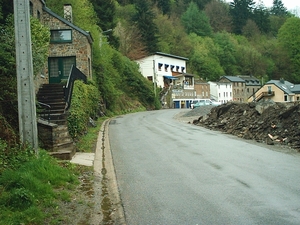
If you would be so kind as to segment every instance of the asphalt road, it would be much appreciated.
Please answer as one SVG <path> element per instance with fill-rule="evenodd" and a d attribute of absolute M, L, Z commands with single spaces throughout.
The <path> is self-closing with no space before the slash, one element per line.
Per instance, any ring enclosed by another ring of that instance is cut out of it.
<path fill-rule="evenodd" d="M 163 225 L 230 224 L 245 225 L 249 224 L 276 225 L 300 224 L 300 156 L 272 150 L 234 137 L 175 120 L 172 117 L 183 110 L 178 109 L 142 112 L 118 117 L 111 120 L 109 127 L 109 137 L 111 149 L 120 195 L 124 210 L 127 225 Z"/>

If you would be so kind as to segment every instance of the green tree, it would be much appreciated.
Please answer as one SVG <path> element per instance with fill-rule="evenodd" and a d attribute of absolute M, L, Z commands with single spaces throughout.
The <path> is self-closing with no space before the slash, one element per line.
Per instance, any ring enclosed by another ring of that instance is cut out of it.
<path fill-rule="evenodd" d="M 212 29 L 209 23 L 208 17 L 205 15 L 204 11 L 199 10 L 197 5 L 193 2 L 191 2 L 187 10 L 181 17 L 181 19 L 182 23 L 186 30 L 188 34 L 193 33 L 194 33 L 200 36 L 211 36 L 212 34 Z"/>
<path fill-rule="evenodd" d="M 289 81 L 297 83 L 300 83 L 300 18 L 294 17 L 287 19 L 283 26 L 280 29 L 278 35 L 278 41 L 281 46 L 286 50 L 290 58 L 292 64 L 291 67 L 292 69 L 291 74 L 289 78 Z"/>
<path fill-rule="evenodd" d="M 230 15 L 232 16 L 233 22 L 233 32 L 236 34 L 242 34 L 242 30 L 243 28 L 246 24 L 249 18 L 250 20 L 252 16 L 253 5 L 256 4 L 252 1 L 254 0 L 232 0 L 234 1 L 230 3 Z"/>
<path fill-rule="evenodd" d="M 139 0 L 135 5 L 136 10 L 136 14 L 133 16 L 132 20 L 137 26 L 140 32 L 141 36 L 142 39 L 146 46 L 148 52 L 151 53 L 158 51 L 157 42 L 158 44 L 158 37 L 157 32 L 158 34 L 158 29 L 155 23 L 154 24 L 155 15 L 151 8 L 151 6 L 148 0 Z"/>
<path fill-rule="evenodd" d="M 232 22 L 231 18 L 229 14 L 229 9 L 228 4 L 218 0 L 213 0 L 205 6 L 205 14 L 208 16 L 210 24 L 214 32 L 220 32 L 224 31 L 231 32 L 232 28 Z"/>
<path fill-rule="evenodd" d="M 175 17 L 172 14 L 171 19 L 168 16 L 164 15 L 158 15 L 158 16 L 155 21 L 158 27 L 160 35 L 160 39 L 159 44 L 160 51 L 169 53 L 175 55 L 184 56 L 188 56 L 192 50 L 194 48 L 193 47 L 188 37 L 185 32 L 184 28 L 179 19 Z"/>
<path fill-rule="evenodd" d="M 112 30 L 116 27 L 116 21 L 115 17 L 116 11 L 116 6 L 114 1 L 112 0 L 102 0 L 101 2 L 97 0 L 90 0 L 94 8 L 96 14 L 98 18 L 97 24 L 103 31 Z M 111 45 L 117 48 L 119 47 L 119 43 L 118 39 L 114 36 L 112 31 L 104 34 L 109 37 L 108 38 Z"/>
<path fill-rule="evenodd" d="M 268 9 L 267 9 L 262 5 L 257 6 L 259 7 L 254 8 L 253 13 L 253 20 L 256 24 L 261 32 L 267 34 L 265 33 L 269 33 L 270 29 L 270 22 L 269 18 L 270 14 Z"/>
<path fill-rule="evenodd" d="M 18 115 L 17 92 L 16 62 L 15 57 L 15 47 L 14 24 L 13 16 L 11 15 L 6 17 L 5 25 L 0 26 L 0 46 L 1 50 L 0 55 L 0 80 L 2 87 L 0 91 L 0 121 L 5 119 L 12 128 L 17 135 L 18 131 Z M 33 67 L 34 75 L 36 75 L 40 72 L 44 65 L 46 58 L 48 54 L 48 47 L 50 38 L 50 34 L 49 29 L 43 26 L 37 19 L 31 18 L 31 31 L 32 45 Z M 6 134 L 4 129 L 3 132 L 0 132 L 0 138 L 7 138 L 2 135 Z M 10 131 L 9 127 L 6 128 Z"/>
<path fill-rule="evenodd" d="M 273 5 L 270 11 L 271 13 L 272 14 L 278 16 L 286 16 L 288 13 L 286 7 L 284 7 L 284 5 L 281 0 L 273 0 Z"/>
<path fill-rule="evenodd" d="M 157 7 L 162 11 L 163 15 L 168 14 L 170 14 L 171 6 L 171 1 L 169 0 L 156 0 L 157 4 Z"/>
<path fill-rule="evenodd" d="M 13 0 L 0 0 L 0 6 L 1 4 L 0 11 L 1 9 L 0 16 L 0 24 L 5 24 L 6 22 L 7 17 L 11 14 L 13 14 L 14 10 L 13 5 Z"/>
<path fill-rule="evenodd" d="M 220 76 L 224 75 L 224 71 L 220 64 L 220 62 L 217 56 L 218 54 L 219 56 L 219 50 L 218 46 L 215 45 L 213 41 L 210 37 L 204 37 L 196 36 L 195 34 L 191 34 L 190 37 L 194 47 L 194 50 L 189 59 L 189 67 L 192 72 L 193 73 L 198 75 L 202 78 L 209 80 L 214 81 L 218 80 Z"/>
<path fill-rule="evenodd" d="M 237 63 L 237 67 L 239 72 L 239 74 L 251 75 L 255 76 L 260 77 L 266 73 L 266 68 L 267 66 L 265 62 L 264 58 L 260 52 L 255 48 L 251 44 L 245 37 L 241 36 L 236 36 L 236 39 L 238 44 L 236 48 L 235 54 L 235 58 Z"/>
<path fill-rule="evenodd" d="M 238 45 L 237 42 L 232 34 L 225 32 L 221 32 L 215 34 L 213 39 L 215 44 L 216 45 L 217 45 L 219 50 L 217 55 L 221 65 L 226 75 L 234 75 L 238 74 L 237 66 L 237 62 L 235 58 L 235 54 L 237 45 Z"/>

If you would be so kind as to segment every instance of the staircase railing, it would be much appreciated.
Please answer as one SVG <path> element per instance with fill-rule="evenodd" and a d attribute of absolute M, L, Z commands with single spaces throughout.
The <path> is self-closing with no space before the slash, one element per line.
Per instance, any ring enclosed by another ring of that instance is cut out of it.
<path fill-rule="evenodd" d="M 64 93 L 66 104 L 66 108 L 65 110 L 69 109 L 71 103 L 73 88 L 75 80 L 81 80 L 86 83 L 87 81 L 87 77 L 77 68 L 73 65 L 72 65 L 69 76 L 67 83 L 67 84 L 64 88 Z"/>
<path fill-rule="evenodd" d="M 262 92 L 257 96 L 256 97 L 254 93 L 253 98 L 253 102 L 257 102 L 264 97 L 270 97 L 275 95 L 275 92 L 273 91 L 269 91 L 267 92 Z"/>
<path fill-rule="evenodd" d="M 50 122 L 50 118 L 51 106 L 47 104 L 41 102 L 37 102 L 38 110 L 40 109 L 40 105 L 43 111 L 41 111 L 43 112 L 39 114 L 44 116 L 42 117 L 45 118 L 45 116 L 47 113 L 48 123 Z"/>

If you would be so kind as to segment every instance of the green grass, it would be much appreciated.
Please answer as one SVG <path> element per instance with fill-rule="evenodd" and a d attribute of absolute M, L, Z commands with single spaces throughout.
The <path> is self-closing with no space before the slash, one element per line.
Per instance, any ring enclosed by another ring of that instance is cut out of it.
<path fill-rule="evenodd" d="M 44 219 L 48 217 L 46 208 L 55 207 L 55 201 L 69 201 L 70 197 L 66 191 L 62 192 L 57 192 L 54 190 L 63 187 L 70 187 L 78 185 L 78 180 L 74 173 L 74 168 L 67 168 L 60 165 L 57 160 L 48 155 L 46 151 L 40 150 L 38 156 L 30 153 L 18 153 L 23 156 L 18 158 L 23 160 L 23 164 L 17 163 L 16 157 L 6 158 L 6 162 L 7 168 L 1 171 L 0 176 L 0 225 L 29 224 L 43 224 Z M 17 153 L 12 148 L 11 152 Z M 1 153 L 3 157 L 3 148 Z M 6 147 L 5 152 L 8 152 Z"/>
<path fill-rule="evenodd" d="M 96 121 L 95 122 L 96 126 L 94 127 L 89 127 L 88 132 L 84 135 L 80 137 L 76 144 L 78 151 L 81 152 L 91 153 L 95 151 L 97 141 L 99 132 L 101 128 L 102 123 L 107 119 L 109 118 L 107 117 L 101 117 Z"/>

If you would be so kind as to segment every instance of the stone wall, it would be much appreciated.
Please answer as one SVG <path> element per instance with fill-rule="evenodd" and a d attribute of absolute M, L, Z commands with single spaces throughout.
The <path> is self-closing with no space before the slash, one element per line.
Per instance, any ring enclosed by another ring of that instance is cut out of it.
<path fill-rule="evenodd" d="M 49 53 L 49 57 L 57 57 L 76 56 L 76 67 L 82 72 L 89 78 L 91 77 L 91 65 L 92 51 L 92 47 L 87 37 L 76 29 L 74 29 L 46 12 L 43 12 L 43 23 L 51 29 L 55 30 L 62 29 L 72 29 L 72 43 L 66 43 L 50 44 Z"/>

